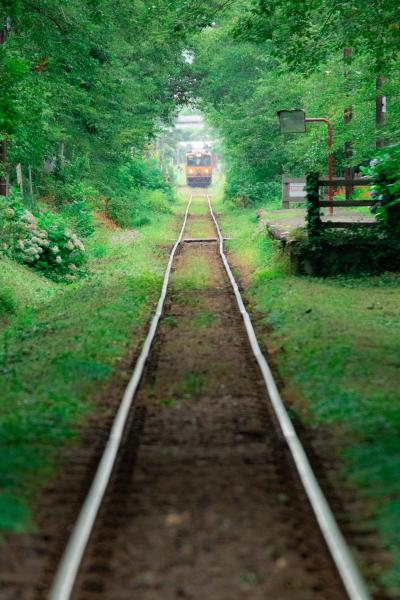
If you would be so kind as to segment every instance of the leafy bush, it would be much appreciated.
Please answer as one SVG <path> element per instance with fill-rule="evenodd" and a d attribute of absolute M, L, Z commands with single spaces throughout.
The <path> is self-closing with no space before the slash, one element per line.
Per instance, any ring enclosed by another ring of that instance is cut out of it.
<path fill-rule="evenodd" d="M 34 214 L 26 209 L 18 192 L 14 191 L 8 197 L 4 198 L 0 208 L 0 219 L 1 251 L 8 256 L 42 273 L 46 276 L 56 281 L 70 282 L 74 281 L 85 272 L 83 266 L 86 260 L 84 246 L 80 239 L 71 230 L 66 227 L 65 222 L 61 217 L 48 212 Z"/>
<path fill-rule="evenodd" d="M 94 229 L 91 212 L 87 208 L 85 200 L 75 200 L 70 203 L 64 208 L 63 213 L 72 225 L 77 234 L 83 237 L 88 237 L 94 233 Z"/>
<path fill-rule="evenodd" d="M 124 197 L 114 197 L 107 201 L 107 215 L 118 225 L 124 228 L 139 227 L 149 223 L 153 214 L 163 214 L 171 212 L 169 196 L 163 190 L 155 190 L 143 189 L 141 190 L 133 190 Z"/>
<path fill-rule="evenodd" d="M 153 214 L 170 212 L 170 203 L 173 198 L 172 186 L 165 180 L 155 161 L 136 157 L 129 156 L 118 170 L 115 182 L 114 192 L 108 199 L 106 205 L 107 214 L 118 226 L 126 228 L 139 227 L 149 223 Z"/>
<path fill-rule="evenodd" d="M 239 174 L 229 173 L 225 189 L 225 193 L 227 198 L 231 199 L 239 206 L 245 207 L 251 205 L 270 204 L 280 199 L 281 191 L 279 182 L 275 181 L 268 181 L 264 182 L 247 180 Z"/>
<path fill-rule="evenodd" d="M 83 179 L 83 176 L 89 172 L 89 165 L 87 162 L 87 157 L 83 156 L 78 159 L 69 160 L 63 159 L 56 159 L 54 167 L 54 172 L 42 178 L 42 183 L 40 191 L 41 195 L 49 197 L 53 200 L 56 206 L 61 212 L 68 223 L 76 232 L 80 237 L 86 237 L 92 234 L 94 230 L 90 208 L 95 208 L 98 204 L 99 193 L 93 186 Z"/>
<path fill-rule="evenodd" d="M 160 189 L 166 192 L 171 188 L 165 180 L 162 173 L 158 167 L 156 161 L 139 157 L 128 157 L 123 165 L 117 170 L 117 186 L 119 192 L 134 189 L 141 189 L 146 188 L 152 190 Z"/>
<path fill-rule="evenodd" d="M 376 200 L 376 204 L 373 210 L 378 221 L 387 234 L 397 237 L 400 232 L 400 144 L 381 152 L 375 159 L 371 161 L 369 166 L 362 169 L 363 173 L 370 176 L 373 180 L 374 184 L 370 193 L 372 198 Z"/>

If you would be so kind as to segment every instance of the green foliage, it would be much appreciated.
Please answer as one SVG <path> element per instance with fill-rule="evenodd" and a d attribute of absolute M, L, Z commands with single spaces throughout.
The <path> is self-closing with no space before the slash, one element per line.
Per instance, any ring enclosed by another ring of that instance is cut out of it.
<path fill-rule="evenodd" d="M 50 212 L 37 212 L 33 213 L 26 209 L 19 193 L 15 191 L 4 199 L 0 207 L 0 220 L 2 247 L 3 254 L 33 268 L 55 281 L 72 282 L 85 273 L 83 266 L 86 260 L 84 247 L 80 239 L 67 227 L 62 217 Z"/>
<path fill-rule="evenodd" d="M 386 272 L 400 270 L 400 240 L 390 238 L 386 236 L 377 235 L 374 228 L 358 228 L 355 224 L 352 228 L 344 230 L 319 230 L 308 239 L 293 243 L 291 247 L 291 253 L 299 258 L 299 271 L 304 274 L 326 277 L 345 275 L 351 275 L 357 277 L 367 275 L 374 275 Z"/>
<path fill-rule="evenodd" d="M 363 173 L 370 176 L 373 180 L 374 184 L 371 191 L 371 198 L 377 201 L 373 210 L 379 223 L 380 223 L 384 233 L 395 241 L 400 236 L 400 144 L 381 152 L 378 157 L 372 160 L 369 166 L 363 169 Z"/>
<path fill-rule="evenodd" d="M 250 0 L 233 4 L 225 17 L 221 16 L 217 27 L 203 31 L 194 42 L 195 59 L 193 68 L 197 78 L 200 102 L 210 121 L 221 134 L 227 173 L 226 196 L 238 199 L 239 203 L 271 202 L 271 195 L 263 192 L 262 185 L 278 181 L 283 173 L 293 177 L 304 176 L 311 171 L 327 172 L 326 126 L 320 123 L 309 123 L 305 135 L 282 135 L 279 130 L 276 112 L 284 108 L 304 108 L 308 117 L 328 117 L 334 126 L 334 173 L 340 177 L 345 166 L 358 168 L 370 161 L 378 137 L 395 142 L 399 140 L 400 105 L 397 101 L 399 90 L 398 70 L 400 65 L 397 3 L 393 0 L 386 0 L 367 6 L 359 0 L 351 0 L 334 4 L 323 0 L 311 3 L 283 0 L 268 2 Z M 385 79 L 381 93 L 387 97 L 387 111 L 384 126 L 377 128 L 375 122 L 376 75 L 379 71 Z M 344 156 L 344 143 L 352 141 L 352 156 Z M 343 51 L 345 47 L 353 49 L 351 60 L 344 62 Z M 345 122 L 344 111 L 352 106 L 352 120 Z"/>
<path fill-rule="evenodd" d="M 126 228 L 142 226 L 149 223 L 153 215 L 171 212 L 171 202 L 173 198 L 173 193 L 170 184 L 165 181 L 162 174 L 155 161 L 142 159 L 137 157 L 128 157 L 120 168 L 116 176 L 115 185 L 110 194 L 106 204 L 107 216 L 120 226 Z"/>
<path fill-rule="evenodd" d="M 154 139 L 170 123 L 176 108 L 188 100 L 188 86 L 192 87 L 189 70 L 182 53 L 191 34 L 209 25 L 223 0 L 196 3 L 161 0 L 153 4 L 132 0 L 72 0 L 68 3 L 51 0 L 44 2 L 21 0 L 14 2 L 7 0 L 0 5 L 0 27 L 8 18 L 12 26 L 4 43 L 0 45 L 0 77 L 2 84 L 0 103 L 0 135 L 8 138 L 8 172 L 11 184 L 16 185 L 15 169 L 11 166 L 21 162 L 25 178 L 30 165 L 32 170 L 34 192 L 61 212 L 66 223 L 81 237 L 92 234 L 93 226 L 89 213 L 93 209 L 102 210 L 107 201 L 120 213 L 116 205 L 133 189 L 161 190 L 168 199 L 172 193 L 164 180 L 171 175 L 166 166 L 172 155 L 159 157 L 165 172 L 162 176 L 154 161 L 141 159 L 154 153 Z M 119 220 L 130 226 L 149 222 L 151 205 L 157 211 L 167 210 L 167 201 L 158 194 L 151 199 L 141 197 L 133 218 L 125 215 Z M 142 205 L 146 214 L 138 215 Z"/>
<path fill-rule="evenodd" d="M 306 182 L 307 204 L 307 209 L 306 218 L 308 237 L 310 243 L 315 243 L 320 238 L 322 231 L 322 225 L 320 208 L 318 204 L 319 200 L 319 188 L 318 183 L 319 177 L 319 173 L 308 173 Z"/>
<path fill-rule="evenodd" d="M 91 213 L 88 209 L 85 200 L 74 200 L 66 206 L 62 213 L 72 225 L 73 228 L 80 237 L 88 237 L 94 233 L 94 227 Z"/>

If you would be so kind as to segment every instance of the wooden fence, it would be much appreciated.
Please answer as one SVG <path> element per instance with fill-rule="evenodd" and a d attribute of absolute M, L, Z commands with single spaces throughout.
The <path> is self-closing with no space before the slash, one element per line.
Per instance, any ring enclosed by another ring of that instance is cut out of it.
<path fill-rule="evenodd" d="M 373 182 L 367 178 L 358 178 L 354 179 L 336 178 L 331 179 L 323 178 L 319 178 L 318 173 L 312 173 L 307 176 L 307 186 L 306 184 L 308 206 L 307 207 L 307 226 L 309 234 L 316 235 L 326 228 L 350 228 L 354 226 L 368 227 L 372 227 L 376 226 L 376 222 L 322 221 L 321 217 L 320 208 L 366 207 L 370 207 L 377 204 L 377 200 L 373 199 L 365 200 L 341 200 L 337 199 L 333 200 L 329 200 L 321 199 L 320 194 L 321 187 L 330 188 L 351 188 L 372 185 Z"/>

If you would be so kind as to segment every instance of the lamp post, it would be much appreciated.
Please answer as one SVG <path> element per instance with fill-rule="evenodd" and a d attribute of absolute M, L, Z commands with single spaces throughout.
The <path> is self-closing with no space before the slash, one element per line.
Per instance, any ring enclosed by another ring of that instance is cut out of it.
<path fill-rule="evenodd" d="M 277 112 L 281 133 L 306 133 L 306 123 L 311 122 L 322 122 L 326 124 L 328 129 L 327 145 L 328 147 L 328 179 L 332 181 L 333 175 L 333 158 L 332 154 L 333 136 L 333 129 L 331 121 L 327 118 L 323 117 L 317 118 L 307 118 L 304 111 L 300 109 L 285 109 Z M 331 202 L 333 198 L 333 187 L 328 187 L 328 198 Z M 330 215 L 334 211 L 330 208 Z"/>

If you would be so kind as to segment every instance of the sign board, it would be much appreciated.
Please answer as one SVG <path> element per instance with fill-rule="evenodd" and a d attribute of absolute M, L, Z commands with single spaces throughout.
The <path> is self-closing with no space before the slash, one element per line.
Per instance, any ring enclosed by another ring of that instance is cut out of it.
<path fill-rule="evenodd" d="M 281 133 L 306 133 L 306 127 L 305 112 L 301 109 L 291 109 L 289 110 L 281 110 L 277 112 L 278 117 L 280 126 Z"/>
<path fill-rule="evenodd" d="M 306 180 L 305 178 L 293 178 L 285 176 L 282 176 L 282 208 L 289 208 L 289 203 L 301 203 L 305 202 L 306 194 L 305 190 Z"/>
<path fill-rule="evenodd" d="M 305 181 L 304 183 L 289 183 L 289 194 L 290 198 L 302 198 L 306 197 L 305 185 Z"/>

